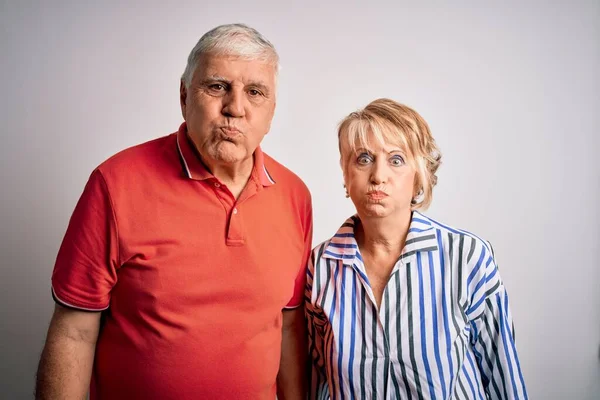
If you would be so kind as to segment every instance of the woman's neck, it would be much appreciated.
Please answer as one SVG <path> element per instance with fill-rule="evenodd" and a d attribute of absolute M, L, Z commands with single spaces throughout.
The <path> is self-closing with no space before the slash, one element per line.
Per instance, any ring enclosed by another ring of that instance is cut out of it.
<path fill-rule="evenodd" d="M 411 220 L 411 211 L 394 216 L 390 216 L 383 218 L 365 218 L 361 217 L 355 233 L 357 242 L 362 253 L 367 253 L 376 258 L 384 257 L 386 258 L 391 256 L 397 258 L 400 256 L 404 246 Z"/>

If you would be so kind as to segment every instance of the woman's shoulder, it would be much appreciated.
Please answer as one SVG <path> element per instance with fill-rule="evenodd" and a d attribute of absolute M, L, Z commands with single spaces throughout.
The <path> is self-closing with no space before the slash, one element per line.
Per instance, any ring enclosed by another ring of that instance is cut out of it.
<path fill-rule="evenodd" d="M 421 225 L 425 225 L 422 228 L 434 230 L 442 244 L 447 245 L 451 245 L 455 244 L 483 249 L 483 250 L 493 255 L 493 250 L 490 242 L 479 235 L 469 230 L 450 225 L 428 216 L 419 212 L 414 212 L 411 227 L 415 222 L 420 222 Z"/>
<path fill-rule="evenodd" d="M 357 216 L 351 216 L 345 220 L 334 234 L 334 235 L 315 246 L 312 250 L 312 254 L 313 262 L 324 257 L 329 258 L 335 258 L 342 259 L 356 252 L 357 246 L 354 234 L 354 227 L 357 220 Z"/>

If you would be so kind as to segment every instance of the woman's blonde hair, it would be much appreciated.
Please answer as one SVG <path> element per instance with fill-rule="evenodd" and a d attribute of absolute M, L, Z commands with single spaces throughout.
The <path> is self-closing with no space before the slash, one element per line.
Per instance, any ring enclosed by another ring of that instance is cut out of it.
<path fill-rule="evenodd" d="M 338 129 L 338 140 L 340 155 L 340 160 L 345 176 L 348 159 L 344 160 L 344 150 L 349 150 L 346 158 L 355 152 L 358 147 L 370 148 L 369 138 L 373 139 L 379 144 L 389 143 L 399 145 L 407 152 L 408 161 L 416 169 L 416 176 L 413 190 L 416 194 L 412 202 L 412 209 L 426 209 L 432 201 L 432 191 L 437 182 L 436 172 L 441 162 L 441 154 L 426 122 L 417 112 L 406 106 L 389 99 L 381 98 L 370 103 L 363 109 L 351 113 L 340 122 Z"/>

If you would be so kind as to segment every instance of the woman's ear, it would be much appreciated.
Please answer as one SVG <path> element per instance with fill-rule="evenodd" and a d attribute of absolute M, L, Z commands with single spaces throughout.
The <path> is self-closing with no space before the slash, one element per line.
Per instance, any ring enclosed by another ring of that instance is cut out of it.
<path fill-rule="evenodd" d="M 419 203 L 421 198 L 423 194 L 423 187 L 418 171 L 417 173 L 416 171 L 414 180 L 412 197 L 411 202 L 412 205 L 415 205 Z"/>
<path fill-rule="evenodd" d="M 346 198 L 350 198 L 347 186 L 347 165 L 344 159 L 341 155 L 340 160 L 340 167 L 342 168 L 343 178 L 343 187 L 345 191 L 345 194 Z"/>

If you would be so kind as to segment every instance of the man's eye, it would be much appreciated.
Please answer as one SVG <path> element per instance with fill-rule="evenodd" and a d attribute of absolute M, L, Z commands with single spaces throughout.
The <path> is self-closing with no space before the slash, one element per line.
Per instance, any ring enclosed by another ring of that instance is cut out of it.
<path fill-rule="evenodd" d="M 262 95 L 262 93 L 258 90 L 254 89 L 250 89 L 248 92 L 250 96 L 255 97 Z"/>
<path fill-rule="evenodd" d="M 218 84 L 213 84 L 209 85 L 209 89 L 211 89 L 213 91 L 217 91 L 217 92 L 226 90 L 225 89 L 225 86 L 222 84 L 216 83 Z"/>

